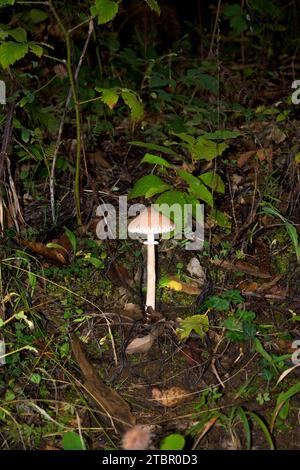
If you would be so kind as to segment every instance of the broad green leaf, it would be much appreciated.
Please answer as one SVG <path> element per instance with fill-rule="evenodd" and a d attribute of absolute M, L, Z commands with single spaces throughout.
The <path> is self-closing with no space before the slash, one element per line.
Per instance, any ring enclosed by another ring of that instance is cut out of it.
<path fill-rule="evenodd" d="M 115 1 L 109 0 L 96 0 L 94 5 L 91 6 L 90 10 L 92 15 L 98 17 L 98 25 L 100 24 L 104 24 L 114 19 L 118 11 L 119 5 Z"/>
<path fill-rule="evenodd" d="M 228 147 L 228 145 L 224 143 L 217 143 L 210 140 L 206 139 L 201 136 L 201 137 L 198 138 L 196 143 L 194 147 L 195 149 L 195 154 L 192 156 L 197 160 L 205 160 L 209 161 L 221 155 Z"/>
<path fill-rule="evenodd" d="M 185 444 L 185 437 L 180 434 L 170 434 L 163 439 L 160 444 L 160 450 L 181 450 L 184 448 Z"/>
<path fill-rule="evenodd" d="M 107 105 L 110 109 L 113 109 L 117 103 L 119 98 L 119 92 L 117 88 L 112 88 L 108 89 L 96 87 L 96 91 L 100 92 L 101 94 L 101 101 Z"/>
<path fill-rule="evenodd" d="M 0 8 L 7 6 L 11 6 L 14 5 L 15 1 L 16 0 L 0 0 Z"/>
<path fill-rule="evenodd" d="M 211 296 L 204 302 L 203 307 L 204 308 L 209 309 L 207 308 L 213 309 L 219 311 L 228 311 L 230 307 L 230 301 L 221 297 L 215 296 Z"/>
<path fill-rule="evenodd" d="M 180 322 L 180 327 L 178 331 L 181 341 L 186 338 L 190 335 L 193 330 L 202 338 L 204 337 L 209 328 L 209 320 L 207 314 L 198 314 L 200 315 L 195 315 L 187 317 Z"/>
<path fill-rule="evenodd" d="M 157 1 L 158 0 L 145 0 L 149 7 L 153 10 L 158 14 L 162 13 L 161 12 L 160 6 L 159 5 Z"/>
<path fill-rule="evenodd" d="M 136 141 L 132 141 L 128 143 L 131 145 L 134 145 L 143 148 L 147 148 L 145 149 L 150 150 L 168 154 L 175 156 L 177 155 L 175 151 L 174 151 L 170 148 L 152 143 Z"/>
<path fill-rule="evenodd" d="M 219 226 L 227 230 L 230 230 L 231 228 L 231 223 L 229 218 L 227 214 L 226 213 L 213 208 L 211 211 L 210 215 Z"/>
<path fill-rule="evenodd" d="M 203 183 L 214 191 L 224 194 L 225 192 L 225 185 L 221 177 L 214 172 L 208 172 L 200 175 L 199 178 Z"/>
<path fill-rule="evenodd" d="M 211 193 L 204 184 L 197 182 L 197 184 L 194 183 L 190 184 L 188 190 L 194 195 L 198 198 L 205 202 L 210 206 L 212 207 L 213 205 L 213 197 Z"/>
<path fill-rule="evenodd" d="M 33 43 L 29 43 L 29 47 L 32 52 L 37 56 L 40 58 L 43 54 L 43 49 L 40 45 Z"/>
<path fill-rule="evenodd" d="M 41 382 L 42 378 L 40 374 L 36 373 L 32 373 L 30 377 L 30 381 L 33 383 L 38 385 Z"/>
<path fill-rule="evenodd" d="M 90 256 L 92 257 L 87 258 L 87 262 L 88 260 L 94 267 L 98 269 L 103 266 L 103 261 L 101 259 L 94 257 Z"/>
<path fill-rule="evenodd" d="M 138 97 L 133 91 L 125 89 L 122 89 L 121 94 L 122 97 L 127 106 L 130 108 L 131 116 L 131 117 L 133 121 L 139 120 L 143 117 L 144 113 L 144 108 Z"/>
<path fill-rule="evenodd" d="M 165 191 L 170 188 L 170 185 L 166 184 L 162 179 L 157 176 L 153 175 L 146 175 L 139 179 L 135 184 L 128 196 L 129 199 L 145 196 L 146 197 L 152 197 L 153 195 L 161 193 Z"/>
<path fill-rule="evenodd" d="M 31 21 L 35 24 L 42 22 L 48 17 L 48 13 L 45 11 L 38 9 L 34 8 L 30 10 L 29 14 Z"/>
<path fill-rule="evenodd" d="M 25 42 L 27 38 L 27 34 L 24 28 L 19 27 L 11 30 L 9 30 L 9 34 L 15 41 L 20 42 Z"/>
<path fill-rule="evenodd" d="M 148 153 L 146 153 L 141 161 L 141 163 L 148 163 L 156 165 L 160 165 L 167 168 L 171 168 L 172 166 L 168 161 L 161 157 Z"/>
<path fill-rule="evenodd" d="M 71 431 L 64 434 L 61 444 L 62 444 L 63 450 L 86 450 L 85 444 L 82 441 L 80 437 L 76 432 Z"/>
<path fill-rule="evenodd" d="M 24 43 L 20 43 L 8 41 L 0 45 L 0 64 L 3 69 L 5 69 L 12 65 L 16 62 L 21 59 L 27 54 L 28 50 L 28 44 Z"/>

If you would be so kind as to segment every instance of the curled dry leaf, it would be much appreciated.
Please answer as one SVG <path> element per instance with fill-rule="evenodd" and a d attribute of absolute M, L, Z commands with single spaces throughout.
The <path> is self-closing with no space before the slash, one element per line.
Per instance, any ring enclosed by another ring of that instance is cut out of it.
<path fill-rule="evenodd" d="M 153 388 L 152 391 L 152 396 L 154 400 L 158 402 L 162 405 L 168 407 L 174 407 L 187 400 L 188 396 L 189 395 L 187 391 L 181 388 L 177 387 L 172 387 L 169 389 L 160 390 L 157 388 Z"/>
<path fill-rule="evenodd" d="M 144 353 L 148 352 L 151 348 L 153 344 L 155 338 L 152 334 L 148 334 L 147 336 L 136 338 L 132 341 L 131 341 L 127 347 L 125 352 L 128 354 Z"/>
<path fill-rule="evenodd" d="M 47 246 L 40 242 L 31 241 L 18 237 L 16 237 L 17 242 L 23 246 L 28 248 L 35 253 L 45 258 L 50 259 L 59 263 L 63 265 L 67 265 L 70 264 L 69 254 L 64 247 L 59 248 L 59 247 L 51 248 Z"/>

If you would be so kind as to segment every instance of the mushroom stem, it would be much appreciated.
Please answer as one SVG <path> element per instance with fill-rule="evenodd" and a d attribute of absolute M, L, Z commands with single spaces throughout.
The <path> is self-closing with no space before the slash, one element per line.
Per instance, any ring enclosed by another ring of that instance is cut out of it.
<path fill-rule="evenodd" d="M 156 243 L 153 234 L 148 234 L 147 240 L 148 241 L 144 243 L 147 244 L 147 290 L 146 303 L 146 307 L 152 307 L 155 311 L 155 286 L 156 282 L 155 263 L 155 245 Z"/>

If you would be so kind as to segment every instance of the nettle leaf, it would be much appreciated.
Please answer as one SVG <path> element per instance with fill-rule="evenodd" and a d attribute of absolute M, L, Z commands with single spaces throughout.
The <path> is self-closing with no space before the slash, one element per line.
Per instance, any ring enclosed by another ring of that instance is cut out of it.
<path fill-rule="evenodd" d="M 37 56 L 40 58 L 43 54 L 43 48 L 39 45 L 35 43 L 29 43 L 29 47 L 31 51 L 32 52 Z"/>
<path fill-rule="evenodd" d="M 201 137 L 198 138 L 196 143 L 194 147 L 196 152 L 195 153 L 197 154 L 193 155 L 196 160 L 203 160 L 210 161 L 219 156 L 228 148 L 228 145 L 224 143 L 219 143 L 206 139 L 201 136 Z"/>
<path fill-rule="evenodd" d="M 117 103 L 119 99 L 119 90 L 116 88 L 112 88 L 108 89 L 96 87 L 95 90 L 101 93 L 101 101 L 105 104 L 112 110 L 115 106 Z"/>
<path fill-rule="evenodd" d="M 171 168 L 172 166 L 168 161 L 161 157 L 148 153 L 146 153 L 141 161 L 141 163 L 148 163 L 156 165 L 160 165 L 167 168 Z"/>
<path fill-rule="evenodd" d="M 12 65 L 16 62 L 24 57 L 28 52 L 28 44 L 24 43 L 20 43 L 8 41 L 0 45 L 0 64 L 3 69 L 5 69 Z"/>
<path fill-rule="evenodd" d="M 25 42 L 27 38 L 27 33 L 23 28 L 19 27 L 20 28 L 14 28 L 16 29 L 9 30 L 9 35 L 15 39 L 15 41 L 20 42 Z"/>
<path fill-rule="evenodd" d="M 224 194 L 225 192 L 225 185 L 221 177 L 214 172 L 209 172 L 199 175 L 199 179 L 214 191 Z"/>
<path fill-rule="evenodd" d="M 160 7 L 157 1 L 158 0 L 145 0 L 149 7 L 153 10 L 158 14 L 160 15 L 161 11 Z"/>
<path fill-rule="evenodd" d="M 190 335 L 192 331 L 195 331 L 202 339 L 209 328 L 209 320 L 207 314 L 200 314 L 198 315 L 194 315 L 186 318 L 181 321 L 179 330 L 178 331 L 181 341 L 186 338 Z"/>
<path fill-rule="evenodd" d="M 163 192 L 170 188 L 170 185 L 166 184 L 162 179 L 157 176 L 153 175 L 146 175 L 139 179 L 135 184 L 128 196 L 129 199 L 145 196 L 147 198 L 149 198 L 156 194 L 162 193 Z"/>
<path fill-rule="evenodd" d="M 133 91 L 125 89 L 121 90 L 121 95 L 123 99 L 126 104 L 130 109 L 132 121 L 140 120 L 143 117 L 144 113 L 144 108 L 137 95 Z"/>
<path fill-rule="evenodd" d="M 118 11 L 119 5 L 115 1 L 109 0 L 96 0 L 94 5 L 91 6 L 90 10 L 92 15 L 98 17 L 98 25 L 107 23 L 108 22 L 114 19 Z"/>

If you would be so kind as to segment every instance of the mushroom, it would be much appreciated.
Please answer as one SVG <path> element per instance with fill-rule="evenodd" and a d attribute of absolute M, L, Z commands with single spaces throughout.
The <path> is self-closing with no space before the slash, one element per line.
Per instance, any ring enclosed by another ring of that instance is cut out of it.
<path fill-rule="evenodd" d="M 149 207 L 142 212 L 133 220 L 132 220 L 128 226 L 128 233 L 147 236 L 147 240 L 143 243 L 147 245 L 147 285 L 146 308 L 151 306 L 154 311 L 155 309 L 155 283 L 156 279 L 155 272 L 155 244 L 159 243 L 155 239 L 155 235 L 169 233 L 175 229 L 174 223 L 164 215 L 158 212 L 151 207 Z"/>

